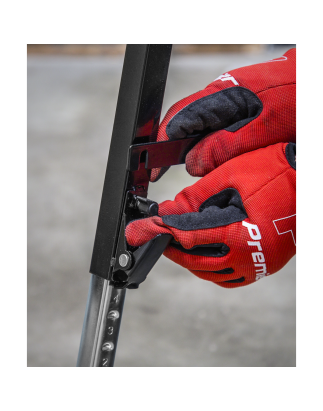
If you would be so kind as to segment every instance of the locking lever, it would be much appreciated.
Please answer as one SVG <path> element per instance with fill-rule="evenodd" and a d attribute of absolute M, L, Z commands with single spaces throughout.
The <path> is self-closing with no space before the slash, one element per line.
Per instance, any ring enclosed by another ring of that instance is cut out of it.
<path fill-rule="evenodd" d="M 128 191 L 124 214 L 123 215 L 120 229 L 116 255 L 111 261 L 113 268 L 111 281 L 115 288 L 126 288 L 133 289 L 138 288 L 140 284 L 146 279 L 148 274 L 168 245 L 172 237 L 170 234 L 159 235 L 154 238 L 140 247 L 136 248 L 129 246 L 126 241 L 125 234 L 125 229 L 127 222 L 140 218 L 158 215 L 158 204 L 146 198 L 134 195 Z"/>

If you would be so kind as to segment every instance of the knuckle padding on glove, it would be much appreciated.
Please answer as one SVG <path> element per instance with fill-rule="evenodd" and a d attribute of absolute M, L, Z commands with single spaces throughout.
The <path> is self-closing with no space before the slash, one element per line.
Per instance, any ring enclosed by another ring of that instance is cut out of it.
<path fill-rule="evenodd" d="M 201 204 L 198 212 L 194 212 L 177 215 L 168 215 L 162 216 L 163 223 L 171 227 L 185 231 L 190 231 L 218 227 L 228 225 L 243 220 L 248 217 L 242 202 L 241 196 L 237 190 L 233 188 L 227 188 L 214 195 Z"/>
<path fill-rule="evenodd" d="M 222 129 L 233 132 L 241 128 L 259 116 L 263 109 L 262 103 L 258 96 L 250 90 L 246 88 L 238 86 L 239 87 L 231 87 L 201 98 L 186 106 L 173 117 L 166 126 L 166 133 L 170 139 L 177 139 L 184 138 L 188 135 L 201 131 L 205 133 Z"/>

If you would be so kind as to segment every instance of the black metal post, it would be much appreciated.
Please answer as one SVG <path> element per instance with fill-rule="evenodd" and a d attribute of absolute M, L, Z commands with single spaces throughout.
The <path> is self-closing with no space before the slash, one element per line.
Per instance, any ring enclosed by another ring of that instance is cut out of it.
<path fill-rule="evenodd" d="M 122 311 L 126 289 L 116 289 L 111 281 L 113 266 L 112 262 L 116 251 L 125 199 L 127 191 L 142 197 L 147 197 L 149 178 L 149 170 L 128 171 L 128 163 L 129 147 L 134 144 L 145 143 L 155 141 L 158 128 L 171 51 L 171 45 L 128 45 L 126 51 L 113 130 L 105 179 L 94 245 L 90 270 L 92 274 L 81 340 L 77 366 L 113 366 L 122 315 Z"/>
<path fill-rule="evenodd" d="M 171 45 L 128 45 L 126 51 L 121 82 L 111 142 L 98 222 L 93 251 L 90 272 L 105 279 L 109 277 L 110 267 L 110 262 L 116 247 L 116 238 L 120 222 L 125 192 L 128 181 L 127 171 L 128 149 L 133 144 L 147 142 L 147 136 L 154 140 L 153 132 L 157 129 L 159 122 L 166 81 L 171 50 Z"/>

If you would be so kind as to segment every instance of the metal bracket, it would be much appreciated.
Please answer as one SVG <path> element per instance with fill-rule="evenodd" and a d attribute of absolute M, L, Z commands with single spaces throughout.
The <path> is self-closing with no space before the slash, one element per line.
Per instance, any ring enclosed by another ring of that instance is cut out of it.
<path fill-rule="evenodd" d="M 132 255 L 132 266 L 127 270 L 118 270 L 113 273 L 113 287 L 122 289 L 126 288 L 131 289 L 137 289 L 140 283 L 144 281 L 151 270 L 171 240 L 172 237 L 169 233 L 164 235 L 159 235 L 136 250 Z"/>
<path fill-rule="evenodd" d="M 200 137 L 192 136 L 187 138 L 178 140 L 161 142 L 154 142 L 143 144 L 137 144 L 129 146 L 128 163 L 127 169 L 132 172 L 139 170 L 140 164 L 145 163 L 145 169 L 149 169 L 163 167 L 167 167 L 185 163 L 185 159 L 186 155 L 192 148 L 195 145 L 200 141 Z"/>
<path fill-rule="evenodd" d="M 131 247 L 127 244 L 125 236 L 125 228 L 128 222 L 141 218 L 158 215 L 158 204 L 146 198 L 134 195 L 130 192 L 127 192 L 127 197 L 125 203 L 125 207 L 121 224 L 115 257 L 110 261 L 113 268 L 110 280 L 111 285 L 117 288 L 138 288 L 140 283 L 145 280 L 149 272 L 169 243 L 171 236 L 159 236 L 138 248 Z"/>

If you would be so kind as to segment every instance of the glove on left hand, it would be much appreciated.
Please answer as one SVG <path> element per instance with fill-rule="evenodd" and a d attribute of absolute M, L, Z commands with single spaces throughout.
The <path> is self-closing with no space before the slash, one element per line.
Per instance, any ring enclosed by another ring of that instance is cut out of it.
<path fill-rule="evenodd" d="M 291 49 L 281 57 L 271 61 L 232 70 L 216 79 L 204 89 L 181 100 L 172 106 L 161 123 L 158 132 L 157 141 L 163 141 L 181 139 L 193 134 L 204 137 L 199 143 L 190 150 L 186 157 L 186 169 L 192 176 L 203 176 L 230 159 L 247 152 L 281 142 L 296 142 L 296 49 Z M 151 175 L 151 181 L 157 181 L 168 168 L 164 167 L 160 169 L 153 169 Z"/>
<path fill-rule="evenodd" d="M 296 252 L 296 206 L 295 202 L 296 180 L 295 144 L 278 143 L 274 145 L 241 155 L 227 162 L 178 194 L 174 201 L 165 201 L 159 205 L 159 216 L 132 221 L 126 228 L 126 239 L 131 246 L 140 246 L 160 234 L 172 234 L 174 239 L 164 252 L 165 256 L 186 268 L 199 277 L 227 288 L 237 287 L 250 284 L 265 276 L 275 273 L 283 267 Z"/>

